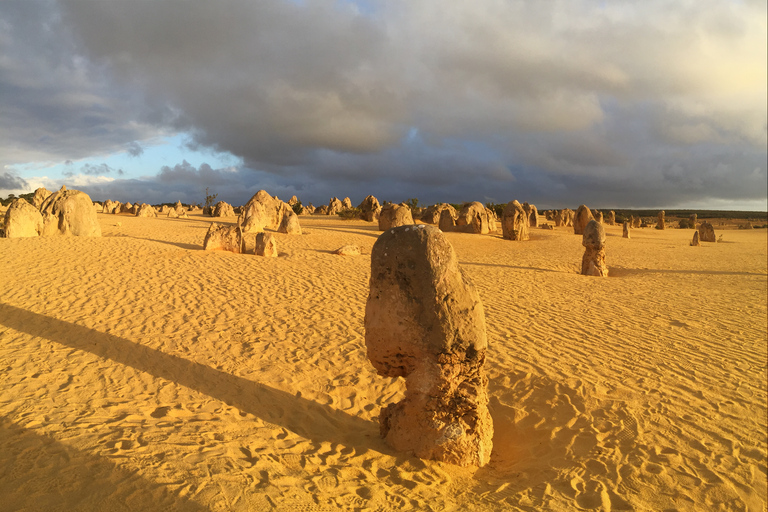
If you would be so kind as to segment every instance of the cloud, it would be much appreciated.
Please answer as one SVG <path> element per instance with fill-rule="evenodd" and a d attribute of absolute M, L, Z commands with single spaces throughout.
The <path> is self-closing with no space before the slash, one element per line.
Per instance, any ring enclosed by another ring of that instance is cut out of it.
<path fill-rule="evenodd" d="M 181 0 L 147 1 L 34 0 L 0 3 L 4 57 L 0 62 L 0 140 L 8 140 L 7 160 L 77 159 L 87 155 L 126 150 L 135 157 L 157 133 L 179 131 L 192 134 L 192 146 L 233 153 L 245 163 L 237 172 L 179 166 L 151 170 L 160 174 L 147 182 L 187 193 L 211 180 L 231 189 L 234 202 L 259 182 L 287 191 L 298 189 L 325 203 L 325 196 L 372 193 L 396 199 L 417 196 L 426 200 L 464 200 L 487 197 L 572 205 L 589 200 L 603 204 L 672 206 L 680 201 L 766 197 L 766 88 L 766 6 L 764 2 L 674 1 L 643 2 L 586 0 L 578 2 L 439 2 L 435 0 L 339 1 L 232 0 L 221 3 Z"/>
<path fill-rule="evenodd" d="M 28 188 L 28 183 L 23 179 L 17 176 L 12 175 L 8 172 L 2 172 L 0 175 L 0 190 L 9 190 L 13 191 L 20 190 L 24 190 Z"/>
<path fill-rule="evenodd" d="M 79 175 L 96 176 L 102 176 L 106 174 L 114 173 L 118 175 L 123 175 L 124 173 L 122 169 L 114 169 L 105 163 L 94 165 L 95 164 L 86 163 L 79 169 Z M 64 171 L 64 175 L 70 178 L 77 175 L 74 170 Z"/>

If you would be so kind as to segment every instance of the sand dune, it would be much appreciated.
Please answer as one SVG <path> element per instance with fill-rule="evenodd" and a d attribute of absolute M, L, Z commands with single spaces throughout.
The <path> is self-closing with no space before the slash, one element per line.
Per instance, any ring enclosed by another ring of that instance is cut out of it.
<path fill-rule="evenodd" d="M 106 510 L 448 510 L 766 510 L 767 479 L 768 242 L 766 230 L 723 230 L 723 243 L 688 246 L 693 230 L 633 230 L 631 240 L 621 238 L 621 226 L 606 226 L 609 279 L 580 277 L 581 239 L 568 228 L 533 230 L 530 242 L 509 242 L 496 235 L 446 234 L 483 299 L 489 333 L 488 369 L 495 436 L 491 462 L 484 468 L 460 468 L 394 452 L 379 439 L 377 417 L 380 408 L 403 397 L 403 380 L 378 377 L 366 358 L 363 327 L 371 248 L 379 233 L 372 224 L 326 217 L 301 217 L 304 236 L 278 234 L 279 259 L 200 250 L 210 219 L 192 214 L 189 219 L 143 218 L 99 214 L 102 238 L 0 239 L 0 509 L 37 511 Z M 344 258 L 331 252 L 345 244 L 359 244 L 364 255 Z"/>

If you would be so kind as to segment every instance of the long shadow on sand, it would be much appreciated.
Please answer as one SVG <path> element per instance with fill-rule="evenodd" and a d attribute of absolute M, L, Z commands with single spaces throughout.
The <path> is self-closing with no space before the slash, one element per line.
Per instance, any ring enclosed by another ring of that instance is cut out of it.
<path fill-rule="evenodd" d="M 202 512 L 208 509 L 177 494 L 164 485 L 159 485 L 144 478 L 137 472 L 124 469 L 104 458 L 73 448 L 44 435 L 40 435 L 0 416 L 0 467 L 13 470 L 4 472 L 0 469 L 0 493 L 3 497 L 0 507 L 4 510 L 124 510 L 127 502 L 149 512 L 173 510 L 184 512 Z"/>
<path fill-rule="evenodd" d="M 547 269 L 541 268 L 520 266 L 499 264 L 485 263 L 470 262 L 460 261 L 460 265 L 465 266 L 474 266 L 497 267 L 514 269 L 525 270 L 530 270 L 542 272 L 565 273 L 570 273 L 551 269 Z"/>
<path fill-rule="evenodd" d="M 331 228 L 312 226 L 307 229 L 310 231 L 318 230 L 322 230 L 334 232 L 341 232 L 360 235 L 364 236 L 368 236 L 377 238 L 384 232 L 372 231 L 366 231 L 359 228 L 345 228 L 339 227 Z"/>
<path fill-rule="evenodd" d="M 203 246 L 191 244 L 171 242 L 166 240 L 162 240 L 149 238 L 129 237 L 137 240 L 141 240 L 159 243 L 174 246 L 182 249 L 191 250 L 202 250 Z"/>
<path fill-rule="evenodd" d="M 8 305 L 0 303 L 0 323 L 15 330 L 93 354 L 190 388 L 258 417 L 267 422 L 281 426 L 301 436 L 316 442 L 333 442 L 354 446 L 359 454 L 371 449 L 388 454 L 392 453 L 378 436 L 378 424 L 256 382 L 229 374 L 192 361 L 132 342 L 126 339 Z"/>
<path fill-rule="evenodd" d="M 712 270 L 677 270 L 655 269 L 634 269 L 609 266 L 609 277 L 621 277 L 634 275 L 653 274 L 670 274 L 693 275 L 713 276 L 714 275 L 741 276 L 758 276 L 765 277 L 766 273 L 746 272 L 718 271 Z"/>

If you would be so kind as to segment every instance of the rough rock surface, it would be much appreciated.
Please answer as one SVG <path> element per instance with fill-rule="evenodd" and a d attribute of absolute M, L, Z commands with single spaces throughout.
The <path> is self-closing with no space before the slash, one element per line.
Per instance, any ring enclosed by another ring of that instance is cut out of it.
<path fill-rule="evenodd" d="M 136 217 L 157 217 L 157 213 L 154 207 L 146 203 L 142 203 L 139 207 L 136 213 Z"/>
<path fill-rule="evenodd" d="M 292 211 L 291 206 L 272 196 L 264 190 L 260 190 L 243 206 L 239 221 L 243 227 L 244 233 L 262 231 L 266 228 L 276 230 L 279 226 L 287 209 Z M 251 220 L 252 215 L 257 218 Z"/>
<path fill-rule="evenodd" d="M 574 234 L 583 234 L 586 226 L 590 221 L 594 219 L 593 215 L 590 209 L 584 205 L 580 205 L 574 216 L 573 220 L 573 224 Z"/>
<path fill-rule="evenodd" d="M 610 211 L 607 220 L 607 224 L 613 226 L 616 224 L 615 213 L 615 211 Z"/>
<path fill-rule="evenodd" d="M 352 207 L 351 199 L 349 197 L 345 197 L 342 201 L 342 209 L 351 209 Z"/>
<path fill-rule="evenodd" d="M 239 226 L 233 225 L 220 225 L 212 222 L 204 238 L 203 250 L 222 250 L 237 253 L 241 253 L 243 248 L 243 241 L 242 232 Z"/>
<path fill-rule="evenodd" d="M 296 195 L 294 195 L 289 199 L 288 203 L 290 207 L 291 206 L 292 207 L 300 202 Z"/>
<path fill-rule="evenodd" d="M 115 209 L 117 204 L 115 201 L 109 199 L 103 203 L 102 208 L 102 213 L 109 214 L 114 214 Z"/>
<path fill-rule="evenodd" d="M 403 401 L 389 405 L 380 412 L 380 433 L 387 443 L 398 451 L 413 451 L 416 456 L 464 466 L 482 466 L 489 461 L 492 448 L 493 424 L 488 409 L 487 377 L 483 368 L 487 346 L 484 311 L 476 289 L 459 267 L 456 254 L 442 232 L 433 225 L 395 227 L 381 235 L 372 248 L 370 289 L 365 312 L 365 338 L 368 357 L 379 374 L 388 377 L 405 377 L 406 391 Z"/>
<path fill-rule="evenodd" d="M 622 233 L 623 238 L 630 238 L 630 222 L 626 220 L 623 224 L 623 235 Z"/>
<path fill-rule="evenodd" d="M 603 224 L 604 222 L 604 217 L 603 213 L 597 210 L 596 210 L 594 214 L 594 218 L 598 223 Z"/>
<path fill-rule="evenodd" d="M 714 228 L 712 224 L 708 222 L 704 221 L 699 227 L 698 231 L 700 240 L 704 242 L 715 242 L 717 241 Z"/>
<path fill-rule="evenodd" d="M 692 240 L 690 244 L 692 246 L 701 246 L 700 239 L 699 230 L 695 231 L 694 230 L 694 234 Z"/>
<path fill-rule="evenodd" d="M 455 231 L 456 219 L 458 215 L 456 211 L 451 207 L 449 210 L 448 208 L 441 210 L 438 226 L 440 230 L 444 232 L 450 232 Z"/>
<path fill-rule="evenodd" d="M 342 201 L 335 197 L 330 199 L 328 207 L 326 214 L 329 215 L 335 215 L 344 209 Z"/>
<path fill-rule="evenodd" d="M 271 233 L 261 232 L 256 235 L 254 254 L 267 257 L 278 257 L 277 243 L 275 238 Z"/>
<path fill-rule="evenodd" d="M 31 205 L 38 209 L 40 209 L 43 203 L 52 193 L 52 192 L 43 187 L 39 187 L 41 188 L 36 189 L 33 196 Z"/>
<path fill-rule="evenodd" d="M 640 217 L 634 218 L 633 216 L 632 220 L 632 224 L 631 222 L 633 228 L 640 228 L 642 225 L 642 218 Z"/>
<path fill-rule="evenodd" d="M 23 238 L 40 236 L 43 232 L 43 217 L 39 209 L 35 207 L 22 198 L 18 198 L 12 201 L 8 209 L 5 213 L 5 225 L 4 229 L 6 238 Z"/>
<path fill-rule="evenodd" d="M 456 231 L 460 231 L 468 233 L 479 234 L 489 234 L 488 216 L 485 207 L 482 203 L 476 201 L 464 205 L 458 215 L 456 222 Z"/>
<path fill-rule="evenodd" d="M 85 236 L 101 236 L 101 231 L 97 215 L 93 207 L 90 197 L 82 191 L 74 190 L 68 190 L 63 185 L 60 190 L 50 195 L 41 206 L 44 223 L 44 234 L 52 234 L 56 232 L 64 235 Z"/>
<path fill-rule="evenodd" d="M 127 202 L 122 204 L 120 209 L 120 213 L 134 215 L 135 213 L 133 210 L 133 204 L 129 202 Z"/>
<path fill-rule="evenodd" d="M 604 228 L 600 223 L 593 219 L 587 223 L 584 229 L 582 244 L 585 248 L 585 252 L 582 259 L 581 275 L 604 277 L 608 277 L 608 269 L 605 263 L 605 246 L 606 236 Z"/>
<path fill-rule="evenodd" d="M 502 236 L 504 239 L 522 241 L 529 239 L 529 219 L 522 205 L 517 200 L 513 200 L 506 205 L 502 213 L 502 217 L 501 221 L 502 227 Z"/>
<path fill-rule="evenodd" d="M 336 250 L 332 253 L 338 255 L 351 256 L 357 256 L 361 254 L 360 248 L 355 245 L 346 245 Z"/>
<path fill-rule="evenodd" d="M 539 215 L 536 205 L 531 205 L 525 201 L 522 206 L 524 210 L 528 216 L 528 223 L 529 227 L 538 227 L 540 222 Z"/>
<path fill-rule="evenodd" d="M 372 222 L 379 219 L 374 219 L 377 210 L 381 208 L 380 204 L 377 198 L 371 195 L 369 195 L 362 201 L 358 207 L 361 212 L 361 218 L 368 222 Z"/>
<path fill-rule="evenodd" d="M 487 216 L 488 222 L 488 229 L 489 233 L 495 233 L 497 230 L 497 220 L 498 220 L 494 211 L 486 207 L 485 210 Z"/>
<path fill-rule="evenodd" d="M 453 220 L 457 218 L 458 214 L 452 205 L 445 203 L 440 203 L 427 207 L 420 219 L 427 224 L 439 225 L 441 215 L 443 210 L 450 210 Z"/>
<path fill-rule="evenodd" d="M 696 229 L 696 225 L 698 220 L 697 218 L 697 214 L 693 213 L 689 218 L 689 223 L 691 228 Z"/>
<path fill-rule="evenodd" d="M 223 201 L 219 201 L 214 207 L 213 212 L 213 217 L 234 217 L 235 213 L 233 208 L 230 204 Z"/>
<path fill-rule="evenodd" d="M 298 216 L 291 210 L 287 210 L 285 213 L 277 231 L 281 233 L 295 235 L 301 235 L 302 232 Z"/>
<path fill-rule="evenodd" d="M 378 225 L 379 230 L 385 231 L 395 227 L 410 225 L 414 224 L 410 209 L 404 206 L 392 204 L 388 204 L 383 206 L 379 214 Z"/>
<path fill-rule="evenodd" d="M 322 205 L 318 207 L 314 210 L 314 215 L 328 215 L 329 207 L 326 205 Z"/>
<path fill-rule="evenodd" d="M 657 215 L 657 220 L 656 229 L 663 230 L 665 229 L 665 211 L 660 211 Z"/>

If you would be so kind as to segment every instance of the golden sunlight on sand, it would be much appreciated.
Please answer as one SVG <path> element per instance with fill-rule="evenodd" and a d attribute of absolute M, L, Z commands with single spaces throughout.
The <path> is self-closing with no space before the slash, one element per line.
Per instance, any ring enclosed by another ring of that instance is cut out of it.
<path fill-rule="evenodd" d="M 372 247 L 379 233 L 374 224 L 327 217 L 301 217 L 302 236 L 276 234 L 279 258 L 200 250 L 211 219 L 193 213 L 186 219 L 99 215 L 102 238 L 54 237 L 0 240 L 0 509 L 37 511 L 108 510 L 257 511 L 388 510 L 591 510 L 682 511 L 766 509 L 766 399 L 768 244 L 766 229 L 721 231 L 723 242 L 689 246 L 693 230 L 633 229 L 631 239 L 622 238 L 621 226 L 606 226 L 608 279 L 579 276 L 583 247 L 571 228 L 533 229 L 528 242 L 509 242 L 496 235 L 445 234 L 479 292 L 485 308 L 489 343 L 486 365 L 495 435 L 490 463 L 482 468 L 460 468 L 395 452 L 379 438 L 378 414 L 381 407 L 403 398 L 403 379 L 378 377 L 366 356 L 363 325 Z M 337 256 L 331 252 L 350 243 L 362 248 L 362 256 Z"/>

